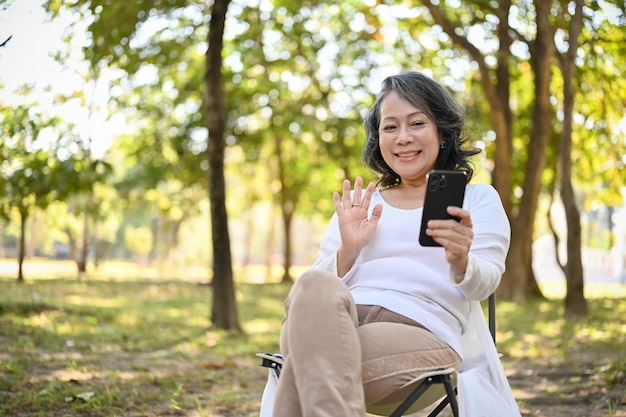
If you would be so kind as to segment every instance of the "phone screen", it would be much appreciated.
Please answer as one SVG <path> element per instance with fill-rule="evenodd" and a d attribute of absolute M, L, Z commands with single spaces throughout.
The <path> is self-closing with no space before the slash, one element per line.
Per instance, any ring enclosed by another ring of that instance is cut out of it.
<path fill-rule="evenodd" d="M 423 246 L 442 246 L 431 237 L 426 234 L 427 224 L 429 220 L 436 219 L 454 219 L 458 221 L 459 219 L 452 216 L 447 213 L 447 207 L 452 206 L 462 207 L 467 179 L 467 175 L 465 171 L 451 171 L 433 170 L 428 174 L 427 185 L 423 209 L 422 219 L 420 228 L 419 243 Z"/>

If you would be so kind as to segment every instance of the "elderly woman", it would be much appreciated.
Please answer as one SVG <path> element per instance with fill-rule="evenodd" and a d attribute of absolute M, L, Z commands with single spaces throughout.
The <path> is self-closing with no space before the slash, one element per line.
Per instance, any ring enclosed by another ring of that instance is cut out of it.
<path fill-rule="evenodd" d="M 427 232 L 441 247 L 424 247 L 417 242 L 429 172 L 434 169 L 464 170 L 469 181 L 474 173 L 468 159 L 480 150 L 465 146 L 463 110 L 447 90 L 431 78 L 416 72 L 407 72 L 387 78 L 365 122 L 367 141 L 363 156 L 366 164 L 379 175 L 378 184 L 370 183 L 365 187 L 361 178 L 356 178 L 353 190 L 350 180 L 344 180 L 342 192 L 332 195 L 336 211 L 322 240 L 318 261 L 294 285 L 286 299 L 286 317 L 282 328 L 280 346 L 285 362 L 275 396 L 274 417 L 323 416 L 364 417 L 367 405 L 379 401 L 406 383 L 428 371 L 451 367 L 461 371 L 466 354 L 462 339 L 480 312 L 478 301 L 487 298 L 497 287 L 504 271 L 510 236 L 510 227 L 497 192 L 490 185 L 467 185 L 463 207 L 448 207 L 448 213 L 460 220 L 431 220 Z M 500 396 L 508 411 L 494 401 L 501 412 L 498 416 L 520 416 L 492 345 L 486 359 L 494 368 L 480 375 L 492 375 L 493 391 L 487 390 L 484 396 Z M 460 399 L 463 414 L 478 416 Z M 477 326 L 485 328 L 484 319 Z"/>

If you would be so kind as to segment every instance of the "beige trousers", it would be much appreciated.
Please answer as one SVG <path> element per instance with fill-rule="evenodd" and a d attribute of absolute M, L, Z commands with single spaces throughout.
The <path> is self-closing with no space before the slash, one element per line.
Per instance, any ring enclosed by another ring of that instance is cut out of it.
<path fill-rule="evenodd" d="M 380 400 L 409 381 L 425 372 L 444 367 L 458 367 L 461 361 L 455 351 L 439 338 L 412 320 L 377 306 L 357 306 L 345 284 L 334 275 L 318 270 L 308 270 L 293 286 L 286 300 L 286 314 L 281 333 L 281 352 L 286 359 L 276 392 L 273 417 L 362 417 L 366 415 L 365 407 Z"/>

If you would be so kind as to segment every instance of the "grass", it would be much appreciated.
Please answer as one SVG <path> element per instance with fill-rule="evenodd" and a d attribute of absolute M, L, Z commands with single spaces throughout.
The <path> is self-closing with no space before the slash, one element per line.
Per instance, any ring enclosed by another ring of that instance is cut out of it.
<path fill-rule="evenodd" d="M 210 286 L 190 282 L 172 281 L 111 281 L 64 279 L 29 280 L 20 285 L 14 280 L 0 279 L 0 415 L 54 416 L 58 415 L 97 416 L 258 415 L 260 394 L 266 375 L 253 354 L 261 350 L 276 351 L 286 287 L 274 284 L 259 285 L 241 283 L 238 287 L 239 312 L 245 335 L 234 336 L 222 331 L 211 330 L 209 319 L 211 292 Z"/>
<path fill-rule="evenodd" d="M 267 374 L 253 355 L 261 351 L 276 352 L 287 286 L 237 282 L 238 315 L 246 334 L 234 335 L 211 329 L 209 320 L 211 288 L 195 279 L 155 278 L 139 274 L 142 279 L 124 276 L 114 280 L 109 276 L 92 276 L 82 279 L 48 276 L 43 279 L 28 278 L 22 285 L 12 278 L 0 278 L 0 416 L 186 416 L 203 417 L 258 416 L 261 395 Z M 571 322 L 563 318 L 562 302 L 555 298 L 519 305 L 506 302 L 498 302 L 498 347 L 507 363 L 526 368 L 560 365 L 577 367 L 586 361 L 591 361 L 602 378 L 598 383 L 607 390 L 626 386 L 626 322 L 626 289 L 618 285 L 606 289 L 594 288 L 589 297 L 589 315 L 588 319 Z M 558 295 L 558 283 L 543 289 L 547 294 Z M 569 393 L 554 390 L 548 394 L 558 398 Z M 577 374 L 571 374 L 572 383 L 576 383 Z M 610 403 L 606 406 L 612 410 L 617 405 Z"/>
<path fill-rule="evenodd" d="M 545 300 L 538 300 L 519 305 L 508 302 L 499 302 L 497 307 L 498 321 L 498 348 L 507 353 L 510 357 L 538 363 L 547 360 L 566 360 L 572 357 L 583 356 L 603 356 L 609 351 L 612 359 L 618 362 L 626 356 L 626 316 L 626 286 L 603 284 L 589 284 L 586 293 L 589 311 L 588 315 L 585 319 L 569 320 L 564 317 L 563 294 L 558 291 L 560 283 L 544 284 L 543 293 L 551 296 Z"/>

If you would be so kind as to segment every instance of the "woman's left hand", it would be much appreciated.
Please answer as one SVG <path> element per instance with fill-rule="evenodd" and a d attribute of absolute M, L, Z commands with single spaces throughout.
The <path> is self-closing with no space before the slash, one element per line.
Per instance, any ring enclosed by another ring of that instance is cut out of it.
<path fill-rule="evenodd" d="M 451 265 L 456 274 L 461 274 L 465 273 L 467 266 L 470 247 L 474 236 L 472 222 L 470 212 L 459 207 L 450 206 L 448 209 L 449 214 L 460 219 L 460 221 L 452 220 L 430 220 L 428 223 L 427 234 L 432 237 L 437 242 L 442 245 L 445 250 L 446 261 Z"/>

